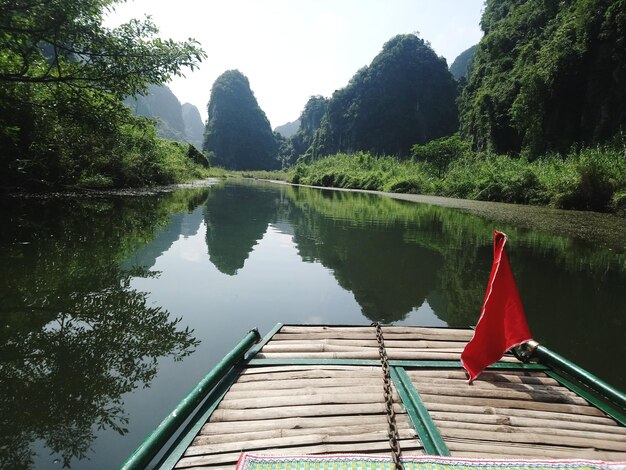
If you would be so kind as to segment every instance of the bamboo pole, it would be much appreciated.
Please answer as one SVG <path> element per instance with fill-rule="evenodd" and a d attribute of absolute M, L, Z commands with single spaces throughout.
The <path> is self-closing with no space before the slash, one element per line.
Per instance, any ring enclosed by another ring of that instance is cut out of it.
<path fill-rule="evenodd" d="M 346 443 L 291 447 L 284 451 L 293 454 L 304 455 L 309 454 L 370 452 L 383 453 L 389 451 L 389 443 L 387 438 L 383 441 L 363 443 Z M 177 463 L 175 468 L 186 468 L 225 463 L 236 463 L 241 453 L 240 451 L 232 453 L 184 457 Z M 413 439 L 405 441 L 401 440 L 400 444 L 403 451 L 403 455 L 423 455 L 418 441 Z"/>
<path fill-rule="evenodd" d="M 602 414 L 593 416 L 589 415 L 583 415 L 574 411 L 540 410 L 531 410 L 510 408 L 498 406 L 467 404 L 426 402 L 429 412 L 433 412 L 440 411 L 445 412 L 472 413 L 480 413 L 488 415 L 500 414 L 507 416 L 534 417 L 539 417 L 547 419 L 557 419 L 569 421 L 616 425 L 615 421 L 608 417 Z"/>
<path fill-rule="evenodd" d="M 328 416 L 362 414 L 384 414 L 386 410 L 384 404 L 382 403 L 364 404 L 331 404 L 323 406 L 315 405 L 308 405 L 285 407 L 264 408 L 243 410 L 217 409 L 211 416 L 210 421 L 229 421 L 258 420 L 276 418 L 301 417 L 310 416 Z M 394 405 L 394 411 L 396 414 L 405 413 L 404 408 L 398 405 Z"/>
<path fill-rule="evenodd" d="M 562 403 L 549 403 L 510 399 L 486 398 L 462 397 L 422 393 L 422 398 L 429 408 L 434 403 L 450 405 L 452 404 L 486 406 L 505 408 L 513 408 L 540 411 L 548 411 L 590 415 L 593 416 L 604 416 L 603 412 L 594 407 Z"/>
<path fill-rule="evenodd" d="M 444 426 L 446 422 L 457 423 L 470 423 L 478 425 L 508 425 L 520 428 L 526 427 L 531 428 L 542 428 L 561 429 L 583 431 L 603 433 L 612 436 L 622 436 L 621 439 L 626 439 L 626 428 L 620 426 L 613 422 L 605 424 L 565 420 L 561 418 L 548 419 L 543 417 L 529 416 L 515 416 L 503 414 L 483 414 L 456 412 L 451 410 L 442 412 L 436 411 L 430 412 L 432 418 L 440 425 Z"/>
<path fill-rule="evenodd" d="M 283 418 L 270 418 L 263 420 L 259 420 L 251 421 L 247 420 L 237 421 L 227 421 L 219 422 L 215 421 L 206 423 L 200 431 L 200 435 L 227 434 L 231 433 L 237 435 L 244 432 L 250 432 L 280 429 L 309 429 L 329 427 L 335 428 L 344 426 L 365 425 L 387 426 L 386 415 L 382 414 L 360 414 L 358 415 L 316 416 Z M 399 426 L 405 426 L 409 424 L 409 420 L 407 414 L 401 414 L 396 416 L 396 421 Z"/>

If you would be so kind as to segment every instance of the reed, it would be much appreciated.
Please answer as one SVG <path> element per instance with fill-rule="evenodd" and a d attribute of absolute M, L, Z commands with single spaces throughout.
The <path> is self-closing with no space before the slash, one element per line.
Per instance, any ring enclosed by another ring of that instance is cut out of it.
<path fill-rule="evenodd" d="M 564 156 L 553 154 L 531 161 L 524 157 L 516 157 L 486 153 L 463 152 L 448 163 L 443 171 L 440 163 L 424 159 L 400 160 L 391 156 L 376 156 L 363 152 L 351 154 L 337 154 L 307 163 L 300 163 L 287 171 L 266 173 L 264 177 L 270 179 L 280 179 L 299 184 L 318 186 L 373 190 L 390 192 L 428 194 L 469 199 L 537 205 L 546 205 L 561 208 L 626 213 L 626 156 L 618 149 L 608 147 L 573 151 Z"/>

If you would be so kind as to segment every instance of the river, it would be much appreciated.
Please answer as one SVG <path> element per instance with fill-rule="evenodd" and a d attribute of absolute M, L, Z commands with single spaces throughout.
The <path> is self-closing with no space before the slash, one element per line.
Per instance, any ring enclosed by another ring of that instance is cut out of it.
<path fill-rule="evenodd" d="M 534 338 L 620 388 L 626 390 L 626 219 L 599 214 L 438 199 L 403 201 L 379 195 L 230 180 L 206 186 L 143 194 L 62 195 L 2 199 L 3 227 L 0 233 L 0 468 L 79 469 L 117 468 L 172 408 L 249 329 L 257 326 L 263 335 L 277 323 L 369 324 L 374 321 L 404 325 L 469 327 L 477 322 L 491 263 L 493 229 L 507 232 L 509 256 Z"/>

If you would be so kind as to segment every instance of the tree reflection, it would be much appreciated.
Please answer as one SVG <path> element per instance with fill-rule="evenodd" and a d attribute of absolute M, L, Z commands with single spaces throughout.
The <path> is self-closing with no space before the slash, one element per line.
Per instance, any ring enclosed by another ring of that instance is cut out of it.
<path fill-rule="evenodd" d="M 60 455 L 64 466 L 70 466 L 73 459 L 87 458 L 97 430 L 111 429 L 124 435 L 128 421 L 123 404 L 123 395 L 141 386 L 148 386 L 158 371 L 158 358 L 167 356 L 179 360 L 192 353 L 198 343 L 189 329 L 184 327 L 165 310 L 149 305 L 146 294 L 130 288 L 131 277 L 155 275 L 139 267 L 122 271 L 119 262 L 137 247 L 154 237 L 156 228 L 167 225 L 170 213 L 188 208 L 189 198 L 174 194 L 148 198 L 54 201 L 11 201 L 11 205 L 3 208 L 9 222 L 0 236 L 0 290 L 2 309 L 0 326 L 0 468 L 26 468 L 32 466 L 34 457 L 33 443 L 42 441 L 52 453 Z"/>

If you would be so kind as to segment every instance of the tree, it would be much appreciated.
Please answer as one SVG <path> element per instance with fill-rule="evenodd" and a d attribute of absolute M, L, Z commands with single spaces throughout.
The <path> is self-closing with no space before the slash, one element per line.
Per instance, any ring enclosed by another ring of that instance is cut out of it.
<path fill-rule="evenodd" d="M 193 39 L 180 43 L 155 37 L 159 30 L 149 18 L 144 21 L 133 20 L 114 29 L 105 28 L 102 24 L 104 12 L 110 10 L 123 0 L 52 0 L 43 2 L 39 0 L 0 0 L 0 41 L 2 52 L 0 63 L 0 82 L 62 84 L 69 87 L 94 89 L 109 93 L 120 98 L 146 90 L 148 83 L 160 84 L 179 74 L 183 67 L 193 68 L 206 56 Z"/>
<path fill-rule="evenodd" d="M 422 145 L 416 144 L 411 147 L 411 152 L 414 159 L 428 162 L 436 171 L 435 172 L 438 178 L 442 178 L 452 162 L 461 158 L 469 149 L 469 145 L 456 134 L 447 138 L 442 138 L 434 140 Z"/>
<path fill-rule="evenodd" d="M 114 29 L 103 27 L 103 14 L 122 0 L 0 0 L 0 148 L 0 184 L 75 184 L 83 175 L 92 172 L 91 162 L 110 162 L 96 165 L 104 171 L 110 171 L 120 161 L 135 150 L 136 144 L 129 138 L 135 128 L 145 126 L 143 121 L 134 119 L 120 100 L 125 96 L 145 92 L 149 83 L 160 85 L 175 75 L 180 75 L 184 67 L 194 68 L 205 55 L 194 40 L 180 43 L 156 37 L 158 30 L 149 18 L 142 22 L 135 20 Z"/>
<path fill-rule="evenodd" d="M 265 114 L 258 104 L 250 87 L 248 79 L 238 70 L 231 70 L 225 72 L 217 78 L 213 85 L 208 106 L 208 121 L 206 127 L 203 149 L 208 153 L 213 152 L 215 156 L 214 164 L 225 168 L 239 170 L 273 169 L 278 167 L 277 153 L 278 147 L 268 120 Z"/>

